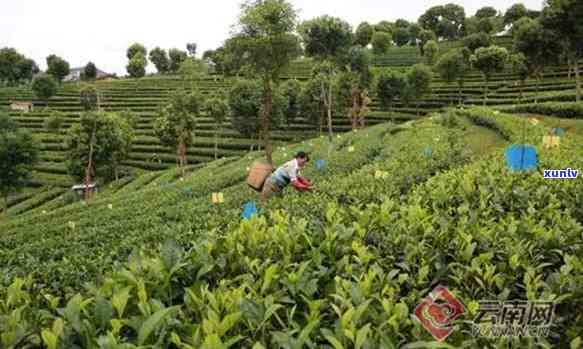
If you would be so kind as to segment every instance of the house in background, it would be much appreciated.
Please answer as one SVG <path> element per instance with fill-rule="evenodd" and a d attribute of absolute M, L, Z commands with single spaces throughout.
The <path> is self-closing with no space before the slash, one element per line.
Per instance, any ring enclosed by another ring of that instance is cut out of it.
<path fill-rule="evenodd" d="M 72 68 L 67 76 L 64 77 L 63 81 L 77 81 L 81 80 L 81 76 L 85 68 L 86 67 L 80 67 L 76 68 Z M 109 77 L 111 74 L 106 73 L 98 69 L 97 68 L 97 72 L 96 79 L 101 79 Z"/>
<path fill-rule="evenodd" d="M 14 111 L 29 112 L 33 111 L 34 110 L 34 106 L 32 102 L 12 102 L 10 105 L 10 109 Z"/>

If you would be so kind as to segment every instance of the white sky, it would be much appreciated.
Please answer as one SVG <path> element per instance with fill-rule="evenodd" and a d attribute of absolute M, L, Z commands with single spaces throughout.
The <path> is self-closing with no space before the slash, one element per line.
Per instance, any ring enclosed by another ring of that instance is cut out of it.
<path fill-rule="evenodd" d="M 33 58 L 44 70 L 46 55 L 56 54 L 67 60 L 72 67 L 84 66 L 88 61 L 92 61 L 102 70 L 120 75 L 126 75 L 125 66 L 127 62 L 125 51 L 132 42 L 141 42 L 149 49 L 158 46 L 166 49 L 174 47 L 185 50 L 187 41 L 198 43 L 197 56 L 201 55 L 204 50 L 217 48 L 229 35 L 231 25 L 236 23 L 241 0 L 213 0 L 209 1 L 187 0 L 102 0 L 98 1 L 76 0 L 3 0 L 0 16 L 0 47 L 13 47 L 26 56 Z M 400 17 L 414 22 L 428 7 L 453 2 L 463 6 L 467 16 L 473 15 L 478 8 L 489 5 L 504 12 L 513 2 L 521 2 L 531 9 L 541 10 L 543 0 L 525 0 L 521 1 L 489 0 L 485 2 L 474 0 L 441 1 L 437 0 L 408 0 L 402 2 L 393 0 L 289 0 L 300 12 L 300 20 L 308 19 L 325 14 L 339 17 L 347 21 L 355 28 L 362 21 L 374 23 L 384 20 L 394 21 Z M 150 64 L 147 71 L 155 71 L 154 66 Z"/>

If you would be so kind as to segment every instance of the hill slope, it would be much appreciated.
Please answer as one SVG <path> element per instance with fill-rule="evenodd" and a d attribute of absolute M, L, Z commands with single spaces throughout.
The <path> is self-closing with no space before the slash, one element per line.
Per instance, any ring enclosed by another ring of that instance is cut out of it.
<path fill-rule="evenodd" d="M 277 150 L 274 160 L 279 164 L 300 148 L 310 151 L 315 159 L 327 159 L 327 166 L 320 171 L 311 165 L 305 172 L 317 185 L 313 194 L 290 192 L 259 206 L 259 216 L 248 221 L 240 221 L 241 204 L 256 197 L 243 182 L 248 164 L 259 154 L 232 161 L 225 159 L 194 170 L 182 183 L 171 170 L 144 180 L 148 187 L 124 195 L 106 194 L 86 208 L 80 204 L 0 224 L 0 268 L 6 285 L 17 275 L 30 275 L 30 281 L 17 281 L 0 292 L 0 327 L 5 343 L 39 343 L 41 327 L 45 342 L 54 337 L 63 347 L 114 347 L 122 343 L 182 348 L 354 347 L 359 343 L 368 348 L 429 345 L 430 335 L 408 315 L 436 284 L 447 285 L 468 308 L 463 320 L 472 320 L 479 299 L 555 299 L 559 304 L 548 344 L 564 347 L 583 332 L 583 288 L 581 179 L 566 181 L 546 180 L 540 172 L 513 173 L 506 169 L 502 144 L 527 143 L 537 146 L 540 169 L 583 168 L 583 160 L 577 155 L 583 145 L 583 136 L 574 125 L 562 139 L 560 149 L 542 149 L 541 139 L 555 123 L 554 119 L 534 125 L 519 117 L 473 108 L 402 125 L 382 125 L 337 137 L 332 145 L 318 138 Z M 465 324 L 462 331 L 455 331 L 447 341 L 458 346 L 495 347 L 504 343 L 467 336 Z M 210 193 L 222 191 L 226 199 L 223 205 L 211 205 Z M 80 295 L 75 296 L 85 281 L 92 281 Z M 61 300 L 43 295 L 48 293 L 65 297 Z"/>

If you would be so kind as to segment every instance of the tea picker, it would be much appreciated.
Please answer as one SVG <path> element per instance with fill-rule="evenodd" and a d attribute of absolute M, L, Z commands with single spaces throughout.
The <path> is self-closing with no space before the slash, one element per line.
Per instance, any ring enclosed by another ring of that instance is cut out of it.
<path fill-rule="evenodd" d="M 248 185 L 253 189 L 261 193 L 261 199 L 266 200 L 273 195 L 280 195 L 284 188 L 290 184 L 298 191 L 307 191 L 311 190 L 311 182 L 304 177 L 300 176 L 300 172 L 309 160 L 309 156 L 303 151 L 299 151 L 292 160 L 285 163 L 275 170 L 268 164 L 258 161 L 253 164 L 247 180 Z"/>

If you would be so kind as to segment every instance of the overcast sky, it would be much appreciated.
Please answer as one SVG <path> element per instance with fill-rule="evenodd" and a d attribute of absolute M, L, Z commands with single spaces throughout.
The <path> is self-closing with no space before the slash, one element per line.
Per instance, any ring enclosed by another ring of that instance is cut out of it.
<path fill-rule="evenodd" d="M 185 50 L 186 42 L 196 42 L 198 46 L 197 55 L 201 55 L 204 50 L 217 48 L 229 35 L 230 29 L 237 19 L 241 0 L 212 0 L 208 1 L 186 0 L 102 0 L 98 1 L 76 0 L 3 0 L 0 16 L 0 47 L 13 47 L 28 57 L 32 57 L 43 70 L 46 56 L 54 53 L 66 59 L 72 67 L 84 66 L 88 61 L 92 61 L 103 71 L 124 75 L 127 62 L 125 55 L 126 48 L 134 42 L 143 43 L 149 49 L 158 46 L 165 48 L 175 47 Z M 291 0 L 302 20 L 326 14 L 342 18 L 355 27 L 362 21 L 374 23 L 384 20 L 394 21 L 400 17 L 414 22 L 428 7 L 445 4 L 450 1 L 426 0 L 355 0 L 351 1 L 335 0 Z M 464 7 L 468 16 L 473 15 L 478 8 L 489 5 L 504 12 L 512 3 L 502 0 L 490 0 L 486 2 L 475 0 L 459 0 L 453 2 Z M 521 0 L 528 8 L 541 10 L 542 0 Z M 147 71 L 155 71 L 154 66 L 150 64 Z"/>

